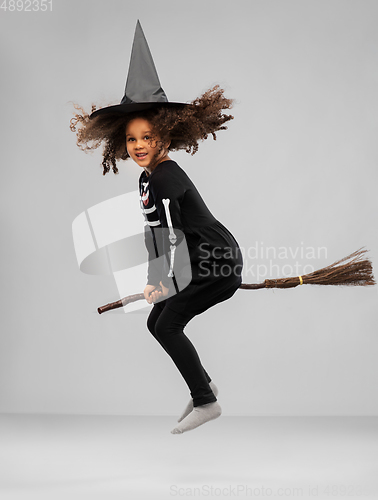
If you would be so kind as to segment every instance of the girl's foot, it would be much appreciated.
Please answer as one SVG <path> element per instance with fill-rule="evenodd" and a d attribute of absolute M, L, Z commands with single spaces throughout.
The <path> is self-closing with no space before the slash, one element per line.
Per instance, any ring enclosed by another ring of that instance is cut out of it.
<path fill-rule="evenodd" d="M 182 414 L 178 420 L 178 422 L 180 422 L 188 415 L 192 412 L 193 408 L 193 401 L 191 398 L 187 406 Z M 215 396 L 216 398 L 219 392 L 217 386 L 211 381 L 209 384 Z"/>
<path fill-rule="evenodd" d="M 178 426 L 171 431 L 172 434 L 180 434 L 193 429 L 209 421 L 217 418 L 221 415 L 222 411 L 220 406 L 218 402 L 213 402 L 200 406 L 194 407 L 192 412 L 184 418 Z"/>

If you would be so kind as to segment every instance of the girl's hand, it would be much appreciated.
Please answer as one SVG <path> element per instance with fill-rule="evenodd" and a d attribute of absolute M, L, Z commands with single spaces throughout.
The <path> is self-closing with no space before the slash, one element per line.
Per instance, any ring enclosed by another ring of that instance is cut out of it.
<path fill-rule="evenodd" d="M 168 287 L 167 289 L 160 281 L 160 285 L 162 289 L 162 291 L 158 291 L 154 285 L 146 285 L 145 289 L 144 290 L 144 296 L 148 303 L 150 304 L 155 302 L 163 297 L 167 296 L 169 291 Z"/>

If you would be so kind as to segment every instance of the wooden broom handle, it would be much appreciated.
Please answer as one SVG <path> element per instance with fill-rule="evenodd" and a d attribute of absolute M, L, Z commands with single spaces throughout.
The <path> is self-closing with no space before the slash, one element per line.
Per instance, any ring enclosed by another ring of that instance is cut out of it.
<path fill-rule="evenodd" d="M 242 283 L 239 288 L 242 289 L 261 289 L 266 287 L 265 282 L 265 280 L 263 283 L 255 284 L 246 284 Z"/>
<path fill-rule="evenodd" d="M 372 270 L 371 262 L 367 259 L 361 261 L 361 256 L 368 251 L 362 248 L 324 268 L 302 276 L 274 279 L 266 279 L 263 283 L 255 284 L 246 284 L 242 283 L 239 288 L 244 289 L 281 288 L 292 288 L 302 284 L 325 285 L 359 285 L 364 286 L 376 284 Z M 131 302 L 144 299 L 144 294 L 135 294 L 98 308 L 99 314 L 106 311 L 124 306 Z M 350 262 L 340 265 L 342 262 L 346 262 L 349 258 Z M 159 285 L 155 290 L 162 291 Z"/>
<path fill-rule="evenodd" d="M 145 298 L 143 293 L 140 293 L 136 294 L 130 295 L 119 300 L 115 302 L 109 303 L 105 305 L 98 308 L 97 310 L 99 314 L 101 314 L 110 310 L 119 308 L 124 306 L 128 304 L 139 300 L 143 300 Z M 162 291 L 162 289 L 160 285 L 153 290 L 154 291 Z"/>
<path fill-rule="evenodd" d="M 110 303 L 100 307 L 97 310 L 99 314 L 101 314 L 110 310 L 122 307 L 128 304 L 139 300 L 143 300 L 145 298 L 143 292 L 138 294 L 130 295 L 119 300 L 115 302 Z M 242 289 L 258 289 L 265 288 L 265 282 L 257 284 L 241 284 L 239 288 Z M 159 286 L 154 290 L 162 291 L 161 287 Z"/>

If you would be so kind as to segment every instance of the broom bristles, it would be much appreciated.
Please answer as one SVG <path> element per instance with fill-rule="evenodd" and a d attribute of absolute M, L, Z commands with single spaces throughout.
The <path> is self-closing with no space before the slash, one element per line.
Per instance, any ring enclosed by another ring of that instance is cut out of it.
<path fill-rule="evenodd" d="M 367 250 L 362 247 L 346 257 L 337 261 L 330 265 L 305 275 L 301 276 L 303 284 L 326 285 L 368 286 L 376 284 L 373 273 L 371 262 L 367 259 L 362 259 Z M 272 280 L 266 279 L 264 283 L 266 288 L 291 288 L 299 285 L 300 281 L 299 276 Z"/>

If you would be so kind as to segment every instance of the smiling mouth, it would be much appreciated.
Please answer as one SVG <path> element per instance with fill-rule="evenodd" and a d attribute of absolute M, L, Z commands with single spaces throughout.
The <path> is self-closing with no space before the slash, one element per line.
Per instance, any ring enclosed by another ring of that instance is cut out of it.
<path fill-rule="evenodd" d="M 136 154 L 137 158 L 142 159 L 146 157 L 147 155 L 147 153 L 138 153 Z"/>

